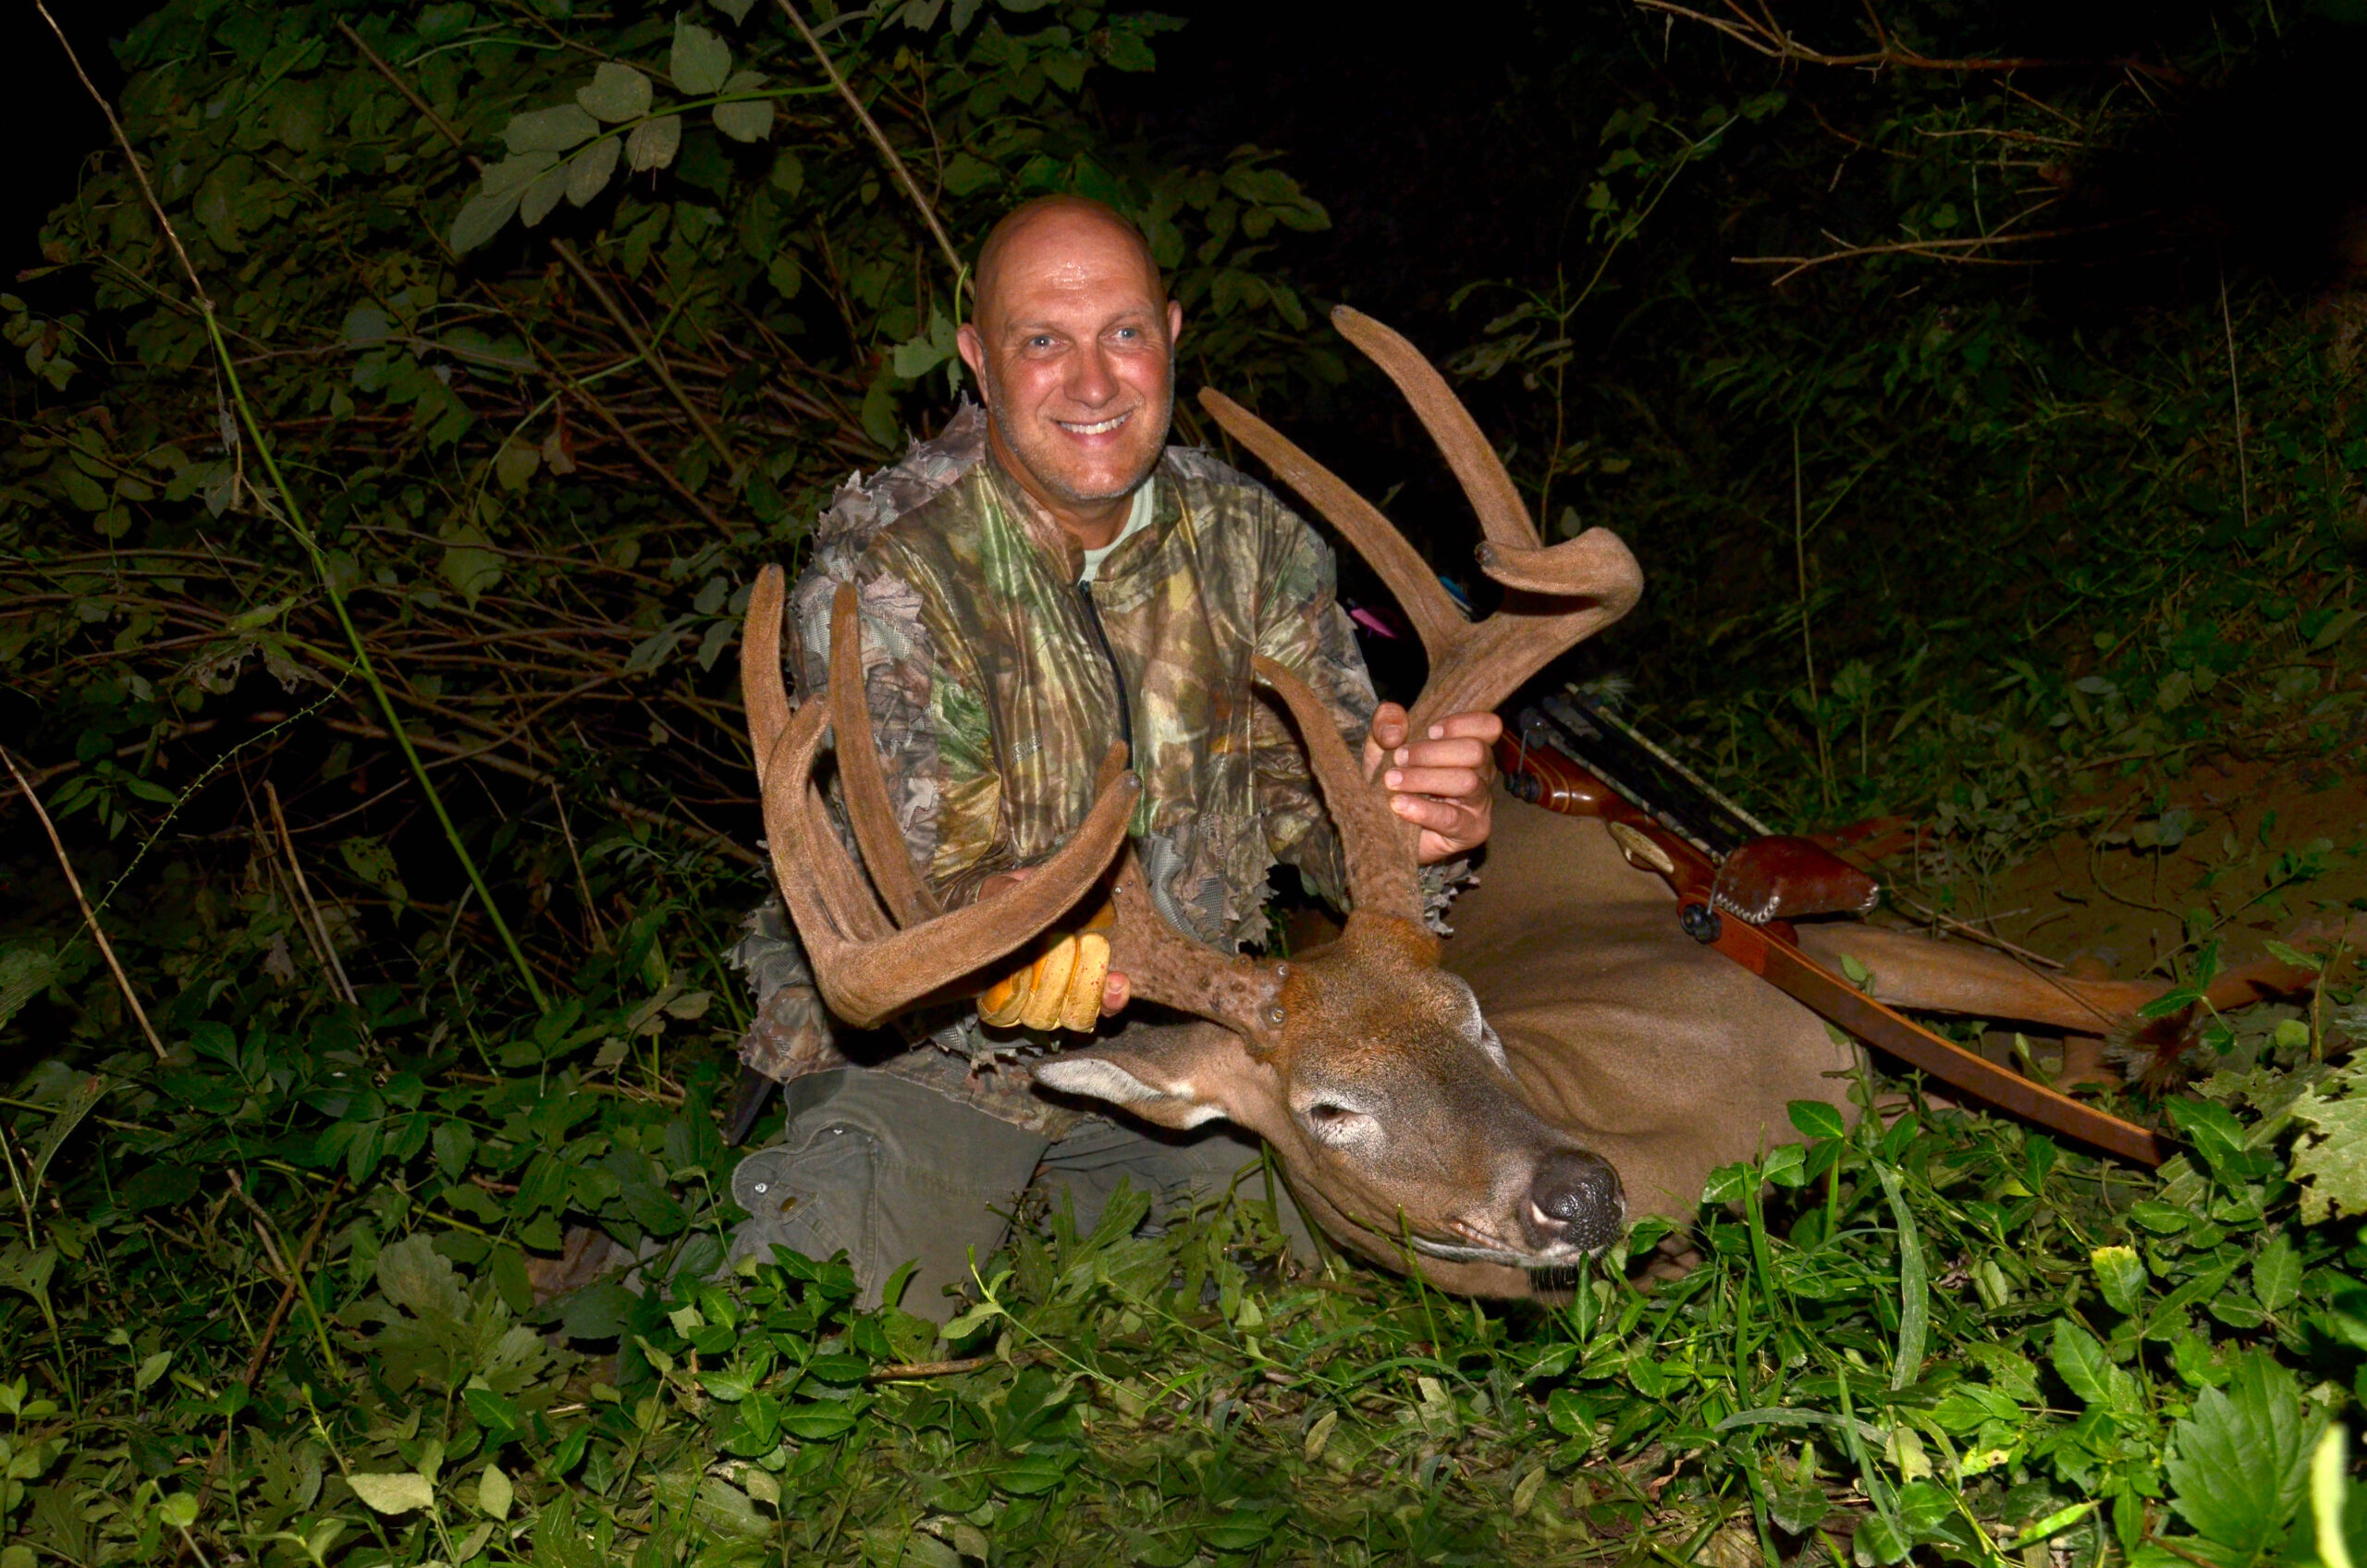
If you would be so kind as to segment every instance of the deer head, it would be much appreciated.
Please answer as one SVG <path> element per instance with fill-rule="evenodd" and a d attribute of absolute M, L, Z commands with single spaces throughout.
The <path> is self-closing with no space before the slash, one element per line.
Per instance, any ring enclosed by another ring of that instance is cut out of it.
<path fill-rule="evenodd" d="M 992 967 L 1079 909 L 1115 865 L 1111 968 L 1128 974 L 1134 997 L 1200 1021 L 1176 1028 L 1136 1027 L 1035 1063 L 1036 1081 L 1178 1129 L 1227 1118 L 1264 1136 L 1306 1210 L 1342 1243 L 1392 1268 L 1413 1262 L 1445 1287 L 1500 1294 L 1526 1289 L 1527 1270 L 1567 1264 L 1615 1239 L 1625 1217 L 1617 1174 L 1534 1112 L 1467 985 L 1442 967 L 1441 944 L 1423 924 L 1414 828 L 1388 808 L 1386 791 L 1349 752 L 1318 698 L 1292 672 L 1261 657 L 1256 671 L 1294 718 L 1345 854 L 1352 910 L 1341 938 L 1285 963 L 1217 955 L 1174 933 L 1154 911 L 1124 832 L 1139 786 L 1114 747 L 1088 816 L 1034 877 L 986 906 L 941 911 L 913 866 L 880 778 L 859 670 L 852 589 L 842 589 L 834 606 L 830 692 L 791 715 L 778 651 L 783 581 L 777 567 L 762 575 L 749 603 L 742 680 L 775 871 L 828 1003 L 850 1022 L 871 1026 L 906 1008 L 983 990 Z M 1482 623 L 1466 622 L 1418 555 L 1372 505 L 1265 423 L 1214 391 L 1200 395 L 1208 412 L 1333 522 L 1391 588 L 1424 639 L 1431 671 L 1410 717 L 1416 733 L 1442 715 L 1491 708 L 1551 658 L 1627 612 L 1640 594 L 1640 572 L 1622 542 L 1600 528 L 1546 548 L 1496 454 L 1434 369 L 1401 336 L 1345 307 L 1332 321 L 1395 381 L 1444 454 L 1482 521 L 1479 568 L 1506 589 L 1502 608 Z M 812 774 L 824 737 L 833 730 L 862 869 L 850 859 L 828 819 Z"/>

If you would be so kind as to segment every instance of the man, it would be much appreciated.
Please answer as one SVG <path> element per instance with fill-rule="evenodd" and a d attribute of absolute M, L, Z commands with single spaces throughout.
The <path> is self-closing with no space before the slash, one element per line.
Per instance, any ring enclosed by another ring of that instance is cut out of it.
<path fill-rule="evenodd" d="M 1331 556 L 1314 533 L 1263 488 L 1201 453 L 1166 447 L 1182 320 L 1137 230 L 1099 202 L 1063 197 L 1027 202 L 988 235 L 975 272 L 975 312 L 958 343 L 985 402 L 867 490 L 846 492 L 817 529 L 816 563 L 796 590 L 798 685 L 863 679 L 892 801 L 915 864 L 948 908 L 995 898 L 1021 881 L 1084 817 L 1103 752 L 1122 739 L 1146 788 L 1133 828 L 1154 902 L 1178 930 L 1224 950 L 1263 936 L 1266 872 L 1279 857 L 1337 904 L 1344 884 L 1339 848 L 1289 730 L 1249 680 L 1256 654 L 1290 665 L 1328 702 L 1345 734 L 1385 760 L 1393 809 L 1418 827 L 1425 865 L 1453 862 L 1487 839 L 1493 714 L 1459 714 L 1408 738 L 1404 709 L 1378 704 L 1334 592 Z M 1166 1192 L 1220 1190 L 1257 1147 L 1231 1129 L 1189 1138 L 1088 1117 L 1034 1092 L 1014 1055 L 1047 1044 L 962 1016 L 924 1021 L 940 1049 L 891 1047 L 874 1067 L 842 1066 L 864 1047 L 816 1044 L 821 1014 L 779 944 L 743 949 L 767 1005 L 742 1058 L 791 1087 L 782 1142 L 742 1163 L 734 1194 L 753 1217 L 734 1242 L 741 1254 L 781 1243 L 818 1257 L 845 1247 L 872 1302 L 896 1265 L 917 1259 L 906 1309 L 943 1317 L 946 1290 L 1000 1241 L 1006 1213 L 1033 1177 L 1074 1201 L 1085 1225 L 1122 1179 Z M 864 634 L 861 671 L 827 670 L 828 606 L 839 582 L 857 586 Z M 1114 972 L 1099 982 L 1103 1030 L 1127 1008 L 1127 977 Z"/>

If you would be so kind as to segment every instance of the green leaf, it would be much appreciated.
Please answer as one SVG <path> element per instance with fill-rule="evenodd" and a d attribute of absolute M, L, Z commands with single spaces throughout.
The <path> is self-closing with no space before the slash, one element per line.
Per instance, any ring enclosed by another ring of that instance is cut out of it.
<path fill-rule="evenodd" d="M 2172 1506 L 2201 1537 L 2250 1558 L 2272 1545 L 2298 1508 L 2303 1495 L 2312 1449 L 2324 1415 L 2304 1409 L 2294 1376 L 2260 1350 L 2252 1350 L 2238 1362 L 2226 1388 L 2206 1390 L 2196 1398 L 2193 1414 L 2173 1427 L 2174 1452 L 2164 1466 L 2173 1490 Z"/>
<path fill-rule="evenodd" d="M 1898 1172 L 1885 1164 L 1874 1167 L 1898 1230 L 1899 1271 L 1901 1300 L 1899 1340 L 1891 1384 L 1894 1390 L 1905 1388 L 1919 1375 L 1928 1330 L 1929 1293 L 1919 1231 L 1905 1198 Z"/>
<path fill-rule="evenodd" d="M 425 1476 L 415 1473 L 391 1474 L 352 1474 L 346 1478 L 357 1497 L 376 1513 L 390 1514 L 433 1508 L 435 1488 Z"/>
<path fill-rule="evenodd" d="M 1706 1207 L 1739 1201 L 1754 1183 L 1753 1168 L 1746 1162 L 1715 1168 L 1706 1178 L 1700 1202 Z"/>
<path fill-rule="evenodd" d="M 617 123 L 637 119 L 648 112 L 654 92 L 649 78 L 640 70 L 621 63 L 610 61 L 599 64 L 592 83 L 577 91 L 577 101 L 583 109 L 603 122 Z"/>
<path fill-rule="evenodd" d="M 2272 1314 L 2279 1312 L 2297 1298 L 2302 1271 L 2299 1254 L 2287 1237 L 2280 1233 L 2254 1259 L 2252 1265 L 2253 1294 L 2263 1308 Z"/>
<path fill-rule="evenodd" d="M 511 190 L 499 192 L 478 192 L 466 202 L 456 217 L 448 239 L 455 254 L 464 254 L 491 239 L 518 210 L 522 190 Z"/>
<path fill-rule="evenodd" d="M 568 192 L 570 182 L 570 168 L 566 165 L 551 169 L 526 189 L 521 199 L 520 214 L 521 224 L 530 228 L 537 226 Z"/>
<path fill-rule="evenodd" d="M 623 148 L 623 139 L 608 136 L 592 143 L 575 155 L 568 165 L 567 198 L 577 206 L 586 205 L 607 189 L 618 165 Z"/>
<path fill-rule="evenodd" d="M 538 446 L 527 440 L 514 438 L 505 442 L 496 454 L 493 460 L 497 478 L 504 488 L 513 491 L 523 491 L 541 466 L 542 456 Z"/>
<path fill-rule="evenodd" d="M 1793 1126 L 1805 1136 L 1812 1139 L 1841 1138 L 1846 1135 L 1846 1125 L 1840 1109 L 1826 1102 L 1811 1100 L 1795 1100 L 1787 1104 L 1787 1115 Z"/>
<path fill-rule="evenodd" d="M 2367 1215 L 2367 1089 L 2354 1088 L 2349 1098 L 2332 1103 L 2313 1090 L 2294 1105 L 2293 1115 L 2310 1130 L 2295 1141 L 2290 1168 L 2290 1178 L 2300 1186 L 2300 1209 L 2303 1221 L 2316 1225 L 2337 1214 L 2347 1218 Z M 2356 1068 L 2347 1076 L 2356 1082 L 2361 1074 Z"/>
<path fill-rule="evenodd" d="M 668 165 L 679 153 L 683 122 L 679 115 L 669 115 L 644 123 L 635 128 L 627 139 L 626 156 L 631 168 L 637 173 Z"/>
<path fill-rule="evenodd" d="M 1809 1178 L 1805 1167 L 1807 1147 L 1798 1144 L 1784 1144 L 1770 1151 L 1760 1171 L 1762 1180 L 1773 1185 L 1788 1188 L 1798 1188 Z"/>
<path fill-rule="evenodd" d="M 127 1212 L 178 1207 L 194 1195 L 200 1183 L 197 1172 L 187 1167 L 168 1162 L 145 1166 L 117 1188 L 117 1198 Z"/>
<path fill-rule="evenodd" d="M 2106 1403 L 2112 1395 L 2111 1375 L 2116 1371 L 2101 1343 L 2090 1333 L 2067 1317 L 2054 1320 L 2051 1362 L 2073 1394 L 2088 1404 Z"/>
<path fill-rule="evenodd" d="M 487 547 L 491 542 L 485 533 L 473 524 L 465 524 L 448 530 L 444 535 L 446 545 L 440 568 L 442 578 L 473 607 L 480 596 L 498 583 L 503 572 L 503 557 Z"/>
<path fill-rule="evenodd" d="M 825 1441 L 842 1435 L 856 1424 L 857 1415 L 840 1404 L 807 1404 L 783 1413 L 780 1423 L 782 1427 L 795 1437 L 807 1441 Z"/>
<path fill-rule="evenodd" d="M 1858 1568 L 1879 1568 L 1900 1561 L 1907 1555 L 1910 1544 L 1896 1527 L 1881 1514 L 1875 1513 L 1861 1519 L 1852 1538 L 1852 1556 Z"/>
<path fill-rule="evenodd" d="M 775 116 L 775 104 L 770 98 L 753 98 L 716 104 L 713 122 L 723 135 L 742 142 L 763 141 L 769 134 Z M 751 92 L 760 88 L 767 80 L 764 75 L 750 69 L 733 74 L 724 90 L 728 93 Z"/>
<path fill-rule="evenodd" d="M 2147 1272 L 2134 1249 L 2128 1246 L 2107 1246 L 2092 1249 L 2090 1258 L 2100 1290 L 2107 1303 L 2123 1315 L 2134 1315 L 2147 1290 Z"/>
<path fill-rule="evenodd" d="M 2311 652 L 2323 652 L 2345 639 L 2367 616 L 2367 610 L 2352 608 L 2341 611 L 2331 618 L 2310 642 Z"/>
<path fill-rule="evenodd" d="M 676 88 L 686 95 L 700 96 L 714 94 L 722 88 L 730 72 L 730 52 L 728 44 L 717 33 L 684 19 L 678 21 L 669 60 L 669 74 Z"/>
<path fill-rule="evenodd" d="M 599 123 L 580 104 L 567 104 L 514 115 L 503 129 L 504 141 L 513 155 L 539 152 L 556 153 L 571 148 L 597 132 Z"/>
<path fill-rule="evenodd" d="M 2312 973 L 2323 972 L 2324 959 L 2300 950 L 2275 939 L 2268 939 L 2263 942 L 2263 949 L 2280 962 Z"/>
<path fill-rule="evenodd" d="M 498 1465 L 488 1464 L 480 1479 L 478 1492 L 478 1505 L 481 1511 L 496 1520 L 507 1519 L 511 1509 L 514 1494 L 512 1483 Z"/>
<path fill-rule="evenodd" d="M 717 8 L 723 12 L 736 24 L 743 22 L 749 11 L 754 4 L 754 0 L 710 0 Z"/>
<path fill-rule="evenodd" d="M 34 997 L 46 990 L 56 974 L 55 963 L 51 955 L 30 949 L 17 949 L 0 955 L 0 1024 L 4 1024 Z"/>
<path fill-rule="evenodd" d="M 10 1243 L 5 1251 L 0 1251 L 0 1289 L 13 1289 L 40 1300 L 45 1299 L 46 1286 L 56 1266 L 58 1255 L 54 1247 L 44 1245 L 37 1250 L 28 1249 L 21 1242 Z"/>

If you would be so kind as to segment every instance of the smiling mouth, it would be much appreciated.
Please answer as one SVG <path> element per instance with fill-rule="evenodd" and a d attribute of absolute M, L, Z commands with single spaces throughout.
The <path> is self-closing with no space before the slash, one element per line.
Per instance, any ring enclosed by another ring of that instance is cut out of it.
<path fill-rule="evenodd" d="M 1086 423 L 1057 420 L 1053 422 L 1067 433 L 1081 435 L 1097 435 L 1113 432 L 1133 418 L 1133 410 L 1129 411 L 1098 423 Z"/>

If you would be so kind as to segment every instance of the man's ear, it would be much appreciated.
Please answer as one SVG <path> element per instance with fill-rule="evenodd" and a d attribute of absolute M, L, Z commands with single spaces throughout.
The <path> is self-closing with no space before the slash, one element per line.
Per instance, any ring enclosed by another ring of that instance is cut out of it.
<path fill-rule="evenodd" d="M 973 323 L 964 321 L 957 330 L 957 352 L 970 371 L 982 402 L 987 398 L 987 379 L 984 370 L 985 347 L 982 336 Z"/>
<path fill-rule="evenodd" d="M 1253 1060 L 1235 1036 L 1216 1025 L 1135 1026 L 1115 1040 L 1085 1049 L 1065 1050 L 1031 1063 L 1034 1080 L 1047 1089 L 1106 1101 L 1145 1120 L 1181 1131 L 1223 1117 L 1243 1121 L 1242 1106 L 1258 1074 L 1271 1074 Z"/>
<path fill-rule="evenodd" d="M 1169 333 L 1169 348 L 1171 354 L 1182 335 L 1184 317 L 1181 303 L 1171 299 L 1167 305 L 1166 315 Z"/>

